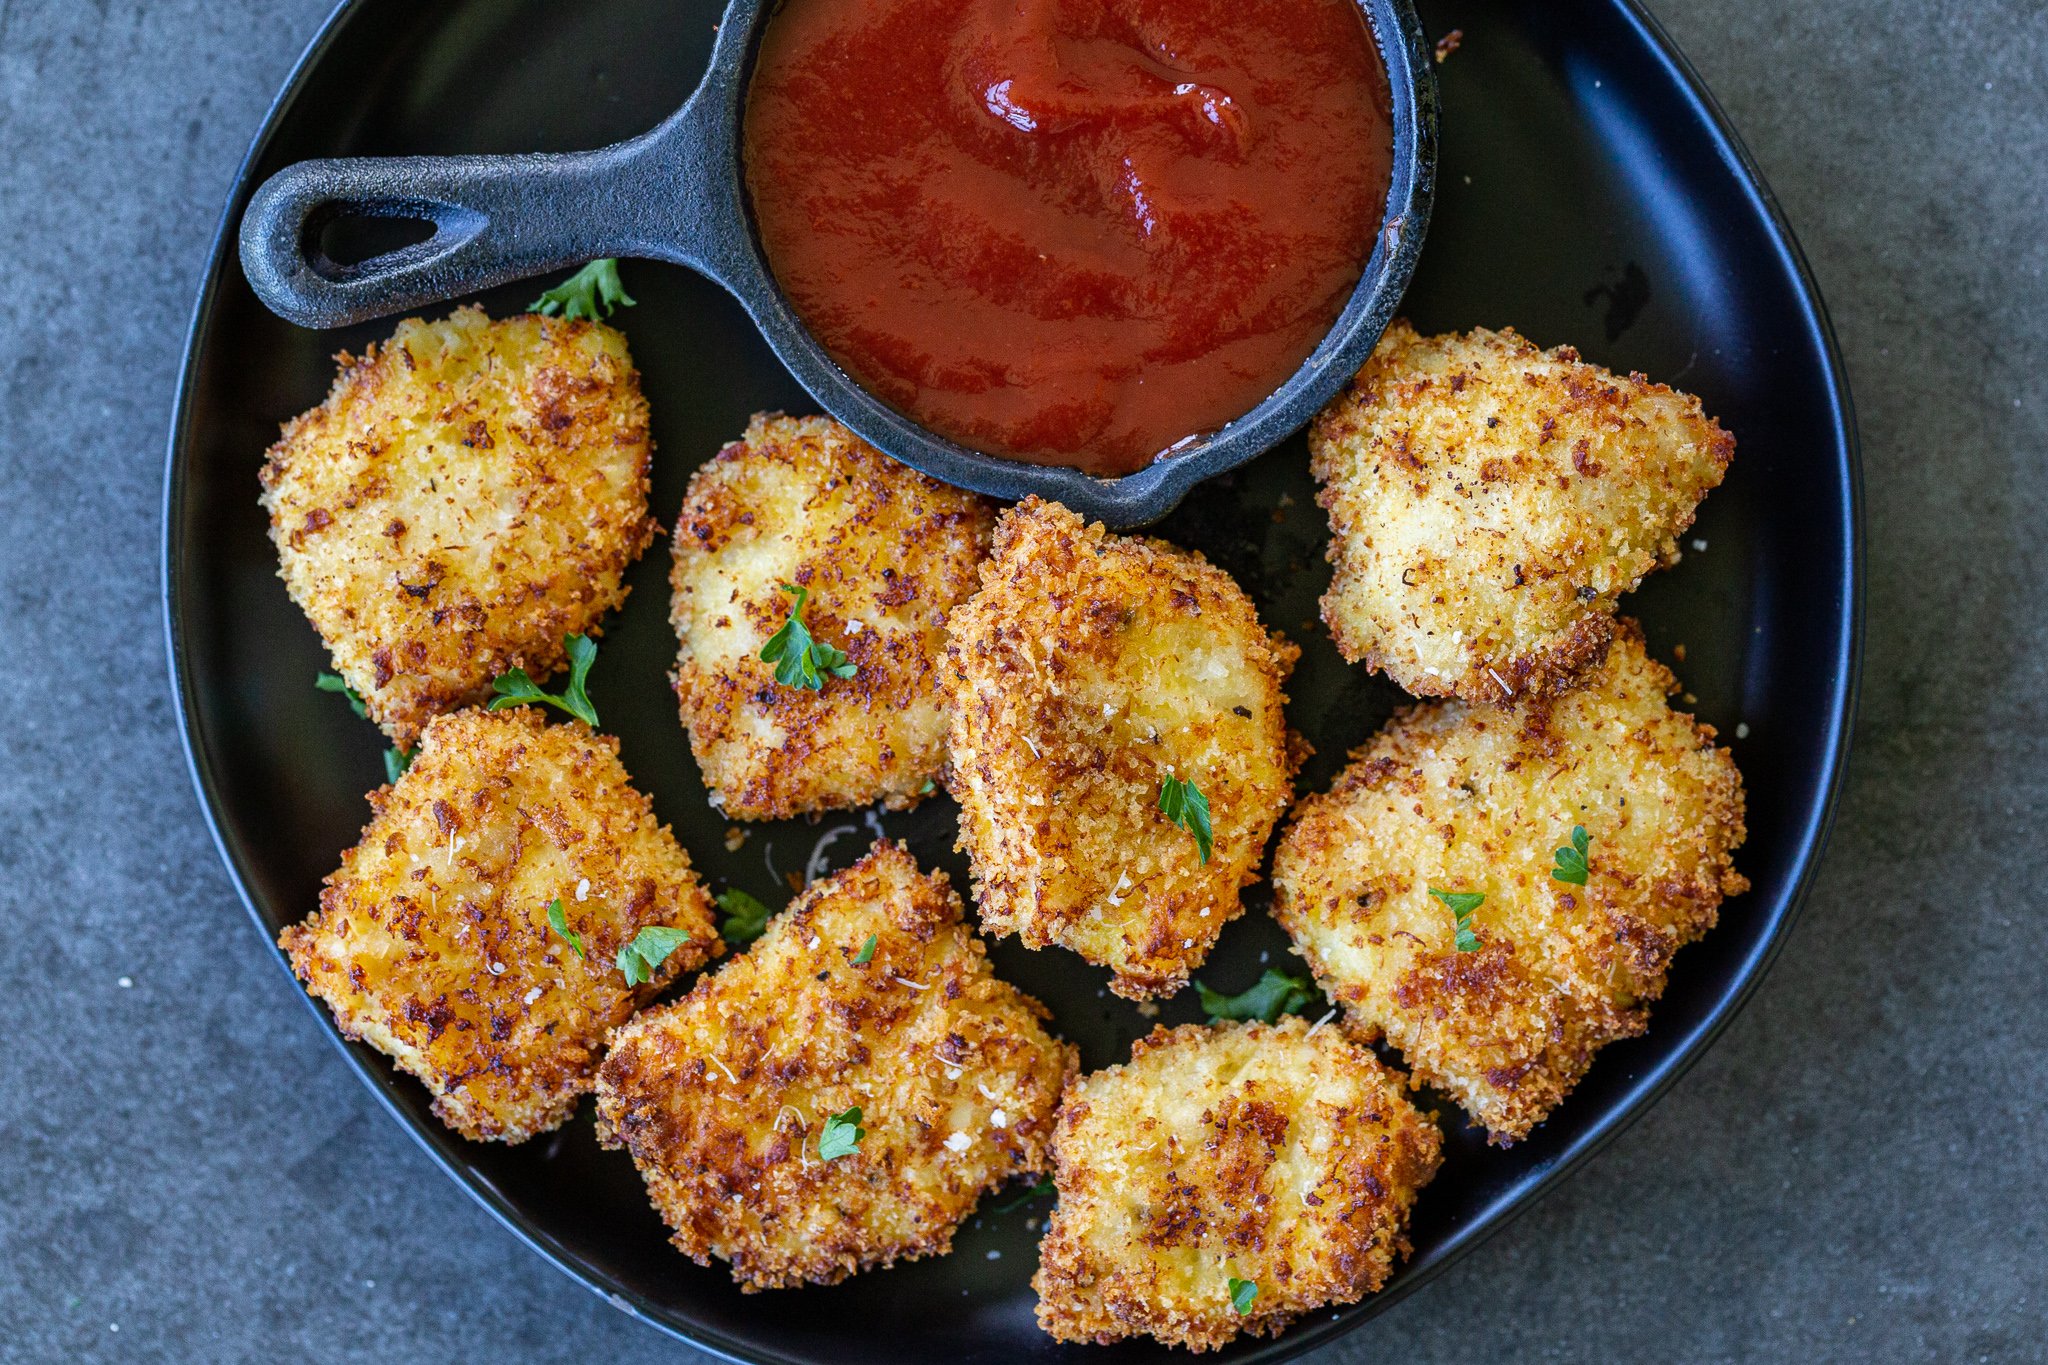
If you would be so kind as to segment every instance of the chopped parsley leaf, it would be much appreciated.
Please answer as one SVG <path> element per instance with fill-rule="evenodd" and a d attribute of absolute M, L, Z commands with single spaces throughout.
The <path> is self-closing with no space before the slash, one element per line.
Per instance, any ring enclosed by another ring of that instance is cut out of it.
<path fill-rule="evenodd" d="M 1228 1280 L 1230 1299 L 1234 1310 L 1241 1315 L 1249 1313 L 1258 1293 L 1257 1282 L 1232 1276 Z"/>
<path fill-rule="evenodd" d="M 877 935 L 870 934 L 857 955 L 853 960 L 854 965 L 865 965 L 872 961 L 877 944 Z"/>
<path fill-rule="evenodd" d="M 1477 951 L 1482 945 L 1469 926 L 1470 917 L 1487 898 L 1486 893 L 1470 892 L 1449 892 L 1429 887 L 1428 894 L 1444 903 L 1453 912 L 1456 929 L 1455 949 L 1461 953 Z"/>
<path fill-rule="evenodd" d="M 1572 831 L 1570 844 L 1555 849 L 1553 854 L 1556 865 L 1550 875 L 1558 881 L 1584 886 L 1587 882 L 1589 871 L 1588 856 L 1590 837 L 1584 825 L 1575 825 Z"/>
<path fill-rule="evenodd" d="M 730 944 L 748 943 L 760 937 L 765 931 L 771 912 L 765 904 L 745 891 L 733 887 L 716 896 L 716 904 L 726 912 L 727 917 L 720 926 L 720 934 Z"/>
<path fill-rule="evenodd" d="M 1226 1020 L 1275 1022 L 1284 1015 L 1303 1012 L 1317 999 L 1317 991 L 1308 979 L 1268 968 L 1253 986 L 1235 996 L 1227 996 L 1213 990 L 1199 980 L 1195 983 L 1201 1007 L 1208 1013 L 1211 1025 Z"/>
<path fill-rule="evenodd" d="M 535 684 L 523 668 L 515 668 L 493 680 L 493 688 L 496 694 L 487 709 L 494 711 L 515 705 L 542 704 L 554 706 L 581 720 L 594 729 L 598 726 L 598 717 L 585 689 L 586 679 L 597 652 L 597 646 L 588 636 L 579 634 L 567 637 L 565 642 L 570 668 L 570 680 L 561 697 L 548 693 Z"/>
<path fill-rule="evenodd" d="M 560 285 L 543 293 L 528 308 L 528 312 L 552 316 L 559 315 L 569 320 L 599 320 L 610 317 L 616 306 L 636 306 L 636 301 L 625 293 L 618 271 L 616 258 L 605 258 L 589 262 Z"/>
<path fill-rule="evenodd" d="M 828 1161 L 857 1153 L 860 1141 L 866 1136 L 866 1130 L 860 1126 L 862 1111 L 859 1106 L 853 1106 L 841 1113 L 828 1116 L 819 1139 L 819 1157 Z"/>
<path fill-rule="evenodd" d="M 579 933 L 568 928 L 565 913 L 561 901 L 558 897 L 550 902 L 547 911 L 547 918 L 550 928 L 558 935 L 564 939 L 580 958 L 585 956 L 583 940 Z"/>
<path fill-rule="evenodd" d="M 1209 802 L 1193 781 L 1183 781 L 1169 774 L 1163 778 L 1158 796 L 1158 808 L 1171 822 L 1193 834 L 1198 846 L 1201 861 L 1204 865 L 1210 860 L 1213 842 Z"/>
<path fill-rule="evenodd" d="M 648 926 L 641 929 L 629 943 L 619 949 L 615 961 L 630 986 L 646 983 L 666 959 L 691 936 L 686 931 L 662 926 Z"/>
<path fill-rule="evenodd" d="M 775 675 L 778 682 L 796 688 L 822 691 L 826 673 L 843 679 L 853 677 L 858 670 L 846 654 L 828 643 L 816 640 L 802 620 L 808 596 L 807 589 L 791 584 L 782 584 L 782 591 L 792 594 L 796 600 L 787 621 L 769 640 L 760 653 L 760 659 L 776 664 Z"/>

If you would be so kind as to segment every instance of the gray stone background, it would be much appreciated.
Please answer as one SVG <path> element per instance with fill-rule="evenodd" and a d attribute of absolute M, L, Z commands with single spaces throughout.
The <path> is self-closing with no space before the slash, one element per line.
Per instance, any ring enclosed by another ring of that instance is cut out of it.
<path fill-rule="evenodd" d="M 2048 510 L 2048 9 L 2039 0 L 1658 0 L 1657 9 L 1744 132 L 1801 235 L 1841 330 L 1865 434 L 1870 550 L 1868 664 L 1854 765 L 1830 855 L 1803 920 L 1764 986 L 1714 1049 L 1657 1108 L 1562 1188 L 1451 1272 L 1321 1359 L 2043 1360 L 2048 1346 L 2048 1013 L 2041 1005 L 2048 799 L 2048 563 L 2039 538 Z M 179 351 L 205 249 L 243 147 L 330 0 L 0 0 L 0 656 L 7 660 L 0 849 L 0 1360 L 638 1361 L 699 1359 L 547 1269 L 440 1175 L 348 1076 L 251 933 L 203 831 L 175 735 L 156 608 L 161 458 Z"/>

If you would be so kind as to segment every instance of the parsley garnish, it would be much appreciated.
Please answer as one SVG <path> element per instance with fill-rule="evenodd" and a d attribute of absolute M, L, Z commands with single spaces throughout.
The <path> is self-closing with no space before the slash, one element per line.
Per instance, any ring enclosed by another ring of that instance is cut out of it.
<path fill-rule="evenodd" d="M 415 756 L 416 750 L 401 750 L 395 747 L 385 749 L 383 760 L 388 782 L 394 784 L 409 770 Z"/>
<path fill-rule="evenodd" d="M 1482 945 L 1469 926 L 1470 915 L 1486 900 L 1486 893 L 1468 892 L 1449 892 L 1429 887 L 1428 894 L 1444 903 L 1453 912 L 1456 929 L 1455 947 L 1459 953 L 1476 952 Z"/>
<path fill-rule="evenodd" d="M 1554 850 L 1555 865 L 1550 876 L 1559 881 L 1584 886 L 1587 882 L 1589 872 L 1588 857 L 1590 838 L 1584 825 L 1574 825 L 1570 844 Z"/>
<path fill-rule="evenodd" d="M 1057 1192 L 1054 1182 L 1048 1178 L 1041 1178 L 1033 1185 L 1014 1198 L 994 1207 L 990 1212 L 998 1214 L 1011 1212 L 1037 1199 Z"/>
<path fill-rule="evenodd" d="M 782 590 L 793 595 L 796 601 L 788 620 L 769 640 L 760 653 L 760 659 L 776 664 L 775 675 L 778 683 L 802 689 L 823 690 L 825 673 L 844 679 L 855 675 L 857 668 L 842 651 L 813 637 L 802 619 L 808 596 L 807 589 L 791 584 L 782 584 Z"/>
<path fill-rule="evenodd" d="M 586 634 L 566 637 L 565 644 L 570 665 L 570 681 L 560 697 L 541 690 L 522 668 L 515 668 L 494 680 L 493 687 L 497 694 L 487 708 L 492 711 L 515 705 L 534 704 L 552 705 L 578 718 L 594 729 L 598 727 L 598 717 L 585 689 L 587 676 L 598 649 Z"/>
<path fill-rule="evenodd" d="M 1232 1276 L 1228 1281 L 1230 1300 L 1235 1311 L 1241 1315 L 1248 1314 L 1258 1293 L 1258 1286 L 1255 1281 L 1242 1279 Z"/>
<path fill-rule="evenodd" d="M 1182 781 L 1169 774 L 1162 779 L 1158 797 L 1158 808 L 1174 824 L 1189 831 L 1197 842 L 1201 863 L 1206 864 L 1211 858 L 1213 837 L 1208 800 L 1193 781 Z"/>
<path fill-rule="evenodd" d="M 683 930 L 659 926 L 649 926 L 641 929 L 629 943 L 619 949 L 615 961 L 630 987 L 650 981 L 653 974 L 676 949 L 689 940 L 689 934 Z"/>
<path fill-rule="evenodd" d="M 859 1106 L 852 1106 L 842 1113 L 828 1116 L 819 1139 L 819 1157 L 828 1161 L 857 1153 L 861 1140 L 866 1136 L 866 1130 L 860 1126 L 862 1111 Z"/>
<path fill-rule="evenodd" d="M 733 887 L 715 897 L 717 905 L 728 914 L 720 928 L 721 936 L 730 944 L 748 943 L 760 937 L 765 931 L 771 912 L 766 905 L 750 894 Z"/>
<path fill-rule="evenodd" d="M 571 320 L 598 320 L 609 317 L 617 306 L 635 306 L 637 302 L 624 291 L 614 257 L 590 261 L 562 284 L 543 293 L 526 311 L 552 316 L 559 315 Z"/>
<path fill-rule="evenodd" d="M 877 935 L 870 934 L 857 955 L 853 960 L 853 965 L 864 965 L 871 962 L 877 945 Z"/>
<path fill-rule="evenodd" d="M 566 918 L 560 898 L 551 901 L 547 910 L 547 919 L 551 929 L 558 935 L 564 939 L 580 958 L 585 956 L 583 940 L 579 933 L 568 928 Z"/>
<path fill-rule="evenodd" d="M 1227 996 L 1213 990 L 1199 980 L 1195 982 L 1201 1007 L 1208 1013 L 1211 1025 L 1226 1020 L 1256 1020 L 1271 1024 L 1286 1014 L 1302 1012 L 1316 999 L 1316 990 L 1309 980 L 1269 968 L 1264 971 L 1256 984 L 1237 995 Z"/>
<path fill-rule="evenodd" d="M 366 705 L 362 696 L 338 675 L 331 672 L 321 672 L 316 678 L 316 688 L 321 691 L 341 693 L 346 697 L 351 708 L 358 717 L 367 717 Z"/>

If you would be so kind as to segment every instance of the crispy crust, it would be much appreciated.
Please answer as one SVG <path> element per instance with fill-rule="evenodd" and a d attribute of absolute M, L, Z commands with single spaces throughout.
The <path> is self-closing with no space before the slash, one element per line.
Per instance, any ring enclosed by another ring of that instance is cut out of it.
<path fill-rule="evenodd" d="M 1633 373 L 1624 379 L 1582 360 L 1571 346 L 1542 351 L 1509 329 L 1424 338 L 1397 320 L 1351 384 L 1316 419 L 1311 428 L 1312 467 L 1334 535 L 1328 554 L 1336 570 L 1321 612 L 1345 658 L 1386 674 L 1410 693 L 1497 704 L 1566 690 L 1605 654 L 1618 598 L 1653 569 L 1677 560 L 1677 535 L 1691 524 L 1699 501 L 1723 480 L 1735 439 L 1704 414 L 1697 399 Z"/>
<path fill-rule="evenodd" d="M 326 402 L 288 423 L 261 471 L 262 494 L 286 587 L 327 643 L 336 670 L 366 701 L 370 716 L 402 747 L 410 747 L 429 717 L 487 698 L 493 678 L 518 666 L 539 681 L 563 666 L 565 635 L 588 632 L 626 597 L 621 573 L 651 542 L 656 527 L 648 515 L 649 415 L 622 335 L 607 326 L 526 316 L 493 321 L 472 305 L 435 324 L 410 318 L 360 358 L 339 355 L 341 371 Z"/>
<path fill-rule="evenodd" d="M 994 506 L 978 496 L 939 483 L 887 457 L 830 419 L 756 415 L 742 440 L 727 447 L 693 476 L 675 532 L 672 617 L 681 646 L 674 682 L 693 753 L 728 816 L 763 820 L 881 801 L 892 810 L 913 806 L 942 765 L 945 722 L 937 676 L 947 613 L 971 593 L 994 526 Z M 780 686 L 759 651 L 788 618 L 792 604 L 783 583 L 802 585 L 811 593 L 804 619 L 816 637 L 842 648 L 859 670 L 851 679 L 830 678 L 822 692 Z"/>
<path fill-rule="evenodd" d="M 1287 803 L 1301 752 L 1286 730 L 1282 687 L 1299 651 L 1261 626 L 1252 603 L 1232 580 L 1201 557 L 1156 540 L 1114 536 L 1059 505 L 1031 498 L 1003 515 L 979 593 L 952 615 L 947 683 L 952 714 L 949 787 L 962 805 L 960 845 L 970 853 L 982 925 L 992 933 L 1015 933 L 1031 948 L 1059 943 L 1116 972 L 1111 989 L 1134 998 L 1171 995 L 1205 956 L 1226 922 L 1241 913 L 1238 890 L 1253 881 L 1269 834 Z M 1215 839 L 1212 860 L 1202 866 L 1195 840 L 1157 809 L 1162 778 L 1194 780 L 1210 802 Z"/>
<path fill-rule="evenodd" d="M 519 1142 L 562 1124 L 591 1087 L 603 1036 L 677 977 L 721 951 L 709 900 L 681 848 L 617 761 L 617 742 L 576 722 L 550 726 L 531 708 L 493 713 L 471 709 L 430 721 L 410 770 L 394 785 L 370 794 L 373 818 L 326 883 L 317 912 L 278 940 L 310 992 L 327 1003 L 344 1033 L 384 1052 L 435 1094 L 434 1113 L 466 1138 Z M 647 984 L 630 989 L 614 962 L 618 949 L 650 924 L 685 929 L 690 935 Z M 586 952 L 580 959 L 548 925 L 546 907 L 557 898 Z"/>
<path fill-rule="evenodd" d="M 1140 1334 L 1198 1351 L 1220 1348 L 1242 1332 L 1275 1334 L 1300 1314 L 1376 1292 L 1408 1247 L 1405 1231 L 1411 1203 L 1440 1165 L 1441 1134 L 1405 1097 L 1402 1078 L 1338 1032 L 1293 1018 L 1276 1025 L 1160 1028 L 1134 1045 L 1131 1062 L 1070 1082 L 1061 1106 L 1056 1141 L 1058 1198 L 1034 1278 L 1040 1326 L 1061 1341 L 1106 1343 Z M 1259 1285 L 1249 1313 L 1240 1316 L 1229 1299 L 1233 1276 Z"/>
<path fill-rule="evenodd" d="M 1667 706 L 1676 679 L 1646 654 L 1639 629 L 1624 617 L 1604 663 L 1578 692 L 1505 710 L 1448 703 L 1408 707 L 1356 755 L 1331 792 L 1301 801 L 1275 855 L 1276 915 L 1361 1039 L 1384 1037 L 1402 1052 L 1416 1078 L 1448 1093 L 1501 1144 L 1524 1137 L 1579 1082 L 1600 1046 L 1642 1032 L 1674 953 L 1712 928 L 1722 898 L 1748 889 L 1730 858 L 1745 837 L 1743 792 L 1733 760 L 1713 744 L 1714 730 Z M 1554 849 L 1567 843 L 1575 823 L 1589 830 L 1591 873 L 1583 889 L 1551 878 Z M 1470 920 L 1481 949 L 1456 953 L 1454 913 L 1427 894 L 1429 888 L 1487 894 Z"/>
<path fill-rule="evenodd" d="M 641 1015 L 616 1033 L 599 1078 L 600 1139 L 629 1149 L 678 1248 L 701 1265 L 722 1257 L 744 1290 L 834 1283 L 859 1270 L 949 1251 L 954 1230 L 982 1194 L 1012 1176 L 1045 1170 L 1058 1092 L 1076 1068 L 1076 1053 L 1044 1032 L 1045 1008 L 993 975 L 943 872 L 922 875 L 902 845 L 880 842 L 859 864 L 812 884 L 748 952 L 698 984 L 687 998 Z M 854 1155 L 824 1162 L 816 1150 L 825 1117 L 858 1105 L 867 1134 Z M 855 961 L 870 934 L 877 944 L 869 963 Z"/>

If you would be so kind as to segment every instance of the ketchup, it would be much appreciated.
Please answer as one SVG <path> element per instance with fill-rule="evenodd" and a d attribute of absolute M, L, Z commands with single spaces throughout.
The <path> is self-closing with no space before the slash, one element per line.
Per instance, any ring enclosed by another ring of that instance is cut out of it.
<path fill-rule="evenodd" d="M 1336 319 L 1368 259 L 1389 186 L 1393 145 L 1385 71 L 1357 0 L 788 0 L 762 37 L 744 123 L 746 176 L 761 239 L 774 275 L 817 340 L 870 392 L 932 430 L 990 454 L 1114 476 L 1137 470 L 1179 442 L 1240 417 L 1290 377 Z"/>

